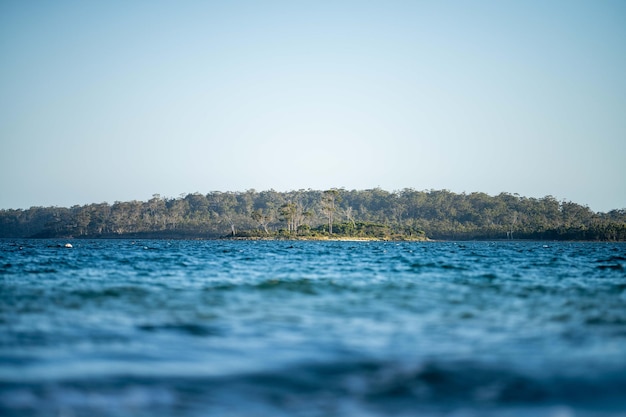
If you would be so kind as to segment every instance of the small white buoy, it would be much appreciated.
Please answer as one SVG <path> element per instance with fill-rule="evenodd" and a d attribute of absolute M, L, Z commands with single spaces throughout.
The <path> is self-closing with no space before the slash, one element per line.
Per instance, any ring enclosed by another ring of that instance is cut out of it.
<path fill-rule="evenodd" d="M 72 244 L 68 243 L 67 243 L 63 246 L 66 248 L 73 248 Z"/>

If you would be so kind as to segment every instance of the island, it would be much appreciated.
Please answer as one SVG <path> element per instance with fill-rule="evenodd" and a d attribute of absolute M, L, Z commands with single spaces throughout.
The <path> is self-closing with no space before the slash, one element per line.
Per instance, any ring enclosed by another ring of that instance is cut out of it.
<path fill-rule="evenodd" d="M 146 201 L 106 202 L 68 207 L 39 207 L 0 210 L 0 238 L 121 238 L 212 239 L 409 240 L 510 240 L 523 239 L 558 240 L 626 241 L 626 209 L 616 209 L 607 213 L 595 212 L 588 207 L 569 201 L 560 201 L 553 197 L 530 198 L 508 193 L 492 196 L 481 192 L 457 193 L 446 190 L 425 190 L 404 189 L 392 192 L 380 189 L 352 190 L 335 188 L 327 190 L 260 191 L 192 193 L 169 199 L 156 194 Z"/>

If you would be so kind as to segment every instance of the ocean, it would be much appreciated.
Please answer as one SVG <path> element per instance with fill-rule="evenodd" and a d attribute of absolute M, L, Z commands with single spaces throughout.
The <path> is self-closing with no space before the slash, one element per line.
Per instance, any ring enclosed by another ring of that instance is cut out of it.
<path fill-rule="evenodd" d="M 331 241 L 0 240 L 0 416 L 269 416 L 422 416 L 431 417 L 526 416 L 531 417 L 626 416 L 626 243 L 506 241 L 498 242 L 365 242 Z"/>

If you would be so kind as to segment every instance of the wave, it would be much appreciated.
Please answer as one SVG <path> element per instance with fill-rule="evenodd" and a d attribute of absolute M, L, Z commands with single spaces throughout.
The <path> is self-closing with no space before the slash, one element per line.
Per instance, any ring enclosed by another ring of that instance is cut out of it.
<path fill-rule="evenodd" d="M 77 415 L 178 415 L 333 416 L 363 415 L 368 416 L 400 415 L 405 416 L 443 416 L 461 410 L 463 416 L 502 415 L 517 409 L 517 415 L 552 416 L 555 409 L 572 411 L 569 415 L 620 416 L 626 405 L 623 393 L 626 386 L 626 374 L 621 370 L 598 377 L 593 375 L 532 375 L 514 371 L 510 368 L 484 364 L 434 361 L 412 365 L 389 361 L 357 360 L 294 365 L 285 368 L 252 373 L 214 377 L 118 376 L 100 379 L 84 379 L 43 383 L 18 384 L 0 381 L 0 412 L 6 416 L 28 415 L 37 416 L 50 414 L 51 410 L 71 411 Z"/>

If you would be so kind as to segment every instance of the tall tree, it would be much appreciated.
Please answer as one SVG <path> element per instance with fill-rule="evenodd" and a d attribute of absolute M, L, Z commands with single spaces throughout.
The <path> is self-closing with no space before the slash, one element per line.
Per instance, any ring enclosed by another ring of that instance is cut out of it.
<path fill-rule="evenodd" d="M 321 205 L 322 212 L 324 213 L 328 220 L 328 226 L 329 234 L 333 234 L 333 229 L 332 229 L 334 218 L 335 213 L 337 210 L 336 204 L 340 201 L 340 197 L 339 190 L 334 188 L 324 191 L 322 196 Z"/>
<path fill-rule="evenodd" d="M 264 231 L 266 235 L 270 235 L 268 228 L 269 224 L 274 220 L 274 211 L 270 209 L 255 209 L 251 215 L 253 220 L 258 223 L 258 224 Z"/>

